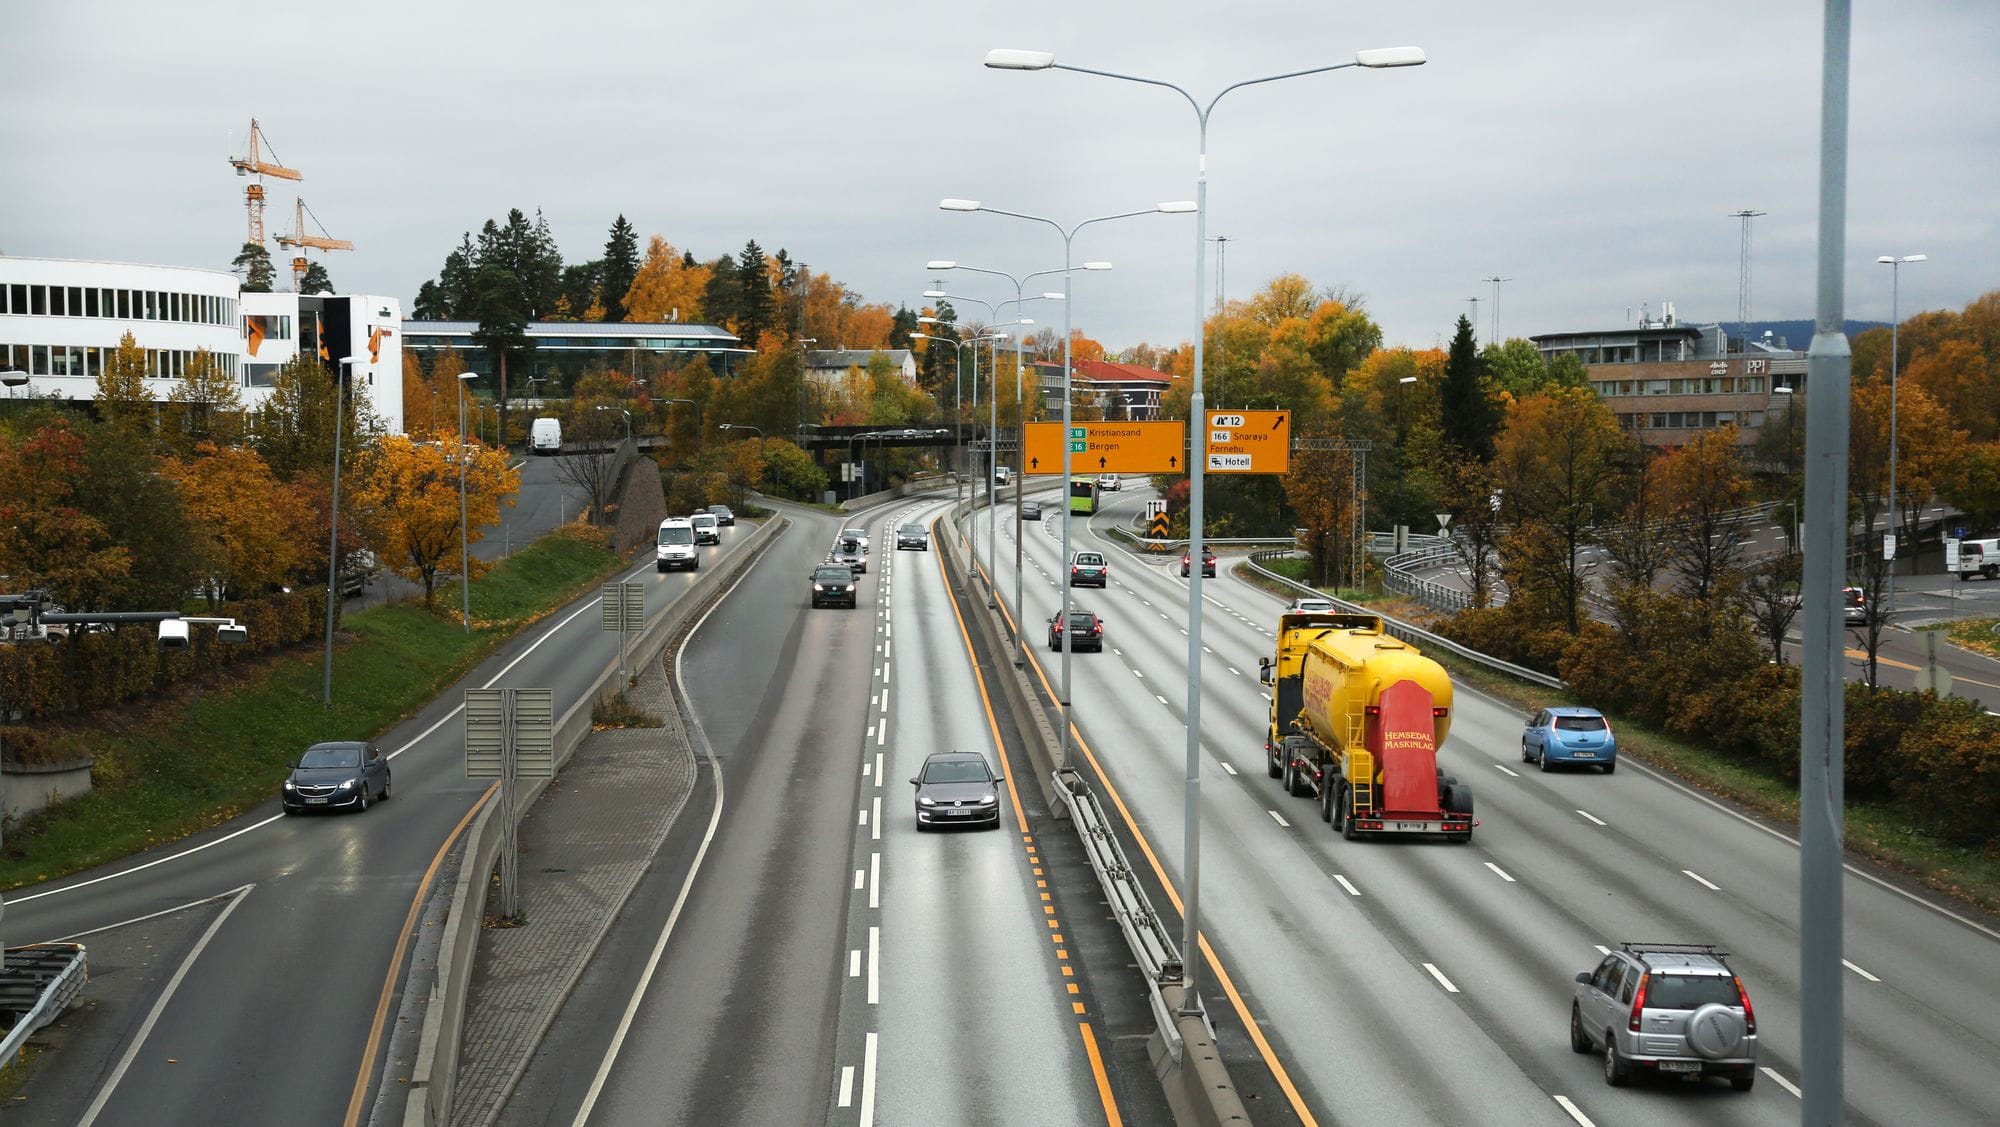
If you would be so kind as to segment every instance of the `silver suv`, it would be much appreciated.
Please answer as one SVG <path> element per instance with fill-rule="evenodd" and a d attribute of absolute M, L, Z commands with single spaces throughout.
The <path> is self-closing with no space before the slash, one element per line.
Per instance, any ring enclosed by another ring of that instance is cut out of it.
<path fill-rule="evenodd" d="M 1570 1021 L 1571 1048 L 1579 1054 L 1601 1053 L 1606 1083 L 1623 1087 L 1635 1073 L 1727 1077 L 1735 1091 L 1751 1091 L 1756 1076 L 1757 1038 L 1754 1012 L 1741 982 L 1726 963 L 1726 955 L 1711 945 L 1625 942 L 1604 958 L 1595 970 L 1577 974 Z"/>

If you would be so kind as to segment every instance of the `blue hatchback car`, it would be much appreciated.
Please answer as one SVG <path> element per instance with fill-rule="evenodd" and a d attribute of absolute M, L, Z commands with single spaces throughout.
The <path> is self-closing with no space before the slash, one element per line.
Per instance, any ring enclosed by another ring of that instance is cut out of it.
<path fill-rule="evenodd" d="M 1560 765 L 1598 766 L 1607 774 L 1614 773 L 1616 764 L 1616 738 L 1603 715 L 1598 710 L 1582 707 L 1565 706 L 1541 709 L 1529 715 L 1522 739 L 1522 760 L 1536 763 L 1544 772 Z"/>

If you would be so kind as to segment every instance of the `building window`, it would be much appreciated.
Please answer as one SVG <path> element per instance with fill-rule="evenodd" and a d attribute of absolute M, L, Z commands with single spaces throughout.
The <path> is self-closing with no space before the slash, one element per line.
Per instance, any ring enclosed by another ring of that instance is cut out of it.
<path fill-rule="evenodd" d="M 131 314 L 130 291 L 118 288 L 115 292 L 116 300 L 116 316 L 120 319 L 130 320 Z"/>
<path fill-rule="evenodd" d="M 83 292 L 81 287 L 69 287 L 67 306 L 69 316 L 83 316 Z"/>

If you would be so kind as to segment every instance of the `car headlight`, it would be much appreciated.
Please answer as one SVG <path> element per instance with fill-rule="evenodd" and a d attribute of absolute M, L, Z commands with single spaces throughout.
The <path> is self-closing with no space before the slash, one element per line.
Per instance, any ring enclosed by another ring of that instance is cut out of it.
<path fill-rule="evenodd" d="M 991 806 L 997 803 L 997 793 L 989 793 L 979 799 L 978 805 L 983 806 Z"/>
<path fill-rule="evenodd" d="M 284 790 L 291 791 L 295 789 L 295 783 L 289 778 L 283 782 L 282 786 Z"/>
<path fill-rule="evenodd" d="M 850 593 L 854 592 L 856 588 L 854 584 L 850 584 L 843 588 L 846 593 Z"/>
<path fill-rule="evenodd" d="M 917 800 L 917 805 L 925 807 L 934 807 L 936 804 L 935 800 L 927 796 L 919 796 Z"/>
<path fill-rule="evenodd" d="M 339 789 L 344 790 L 352 790 L 357 784 L 357 780 L 352 779 L 348 779 L 342 781 L 339 785 Z"/>

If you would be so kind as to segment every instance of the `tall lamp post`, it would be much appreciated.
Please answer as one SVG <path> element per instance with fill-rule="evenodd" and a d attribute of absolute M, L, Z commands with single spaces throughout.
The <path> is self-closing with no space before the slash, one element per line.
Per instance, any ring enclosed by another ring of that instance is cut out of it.
<path fill-rule="evenodd" d="M 1395 525 L 1392 531 L 1393 551 L 1400 552 L 1405 550 L 1407 524 L 1405 486 L 1406 474 L 1405 451 L 1407 423 L 1405 388 L 1418 382 L 1415 376 L 1399 377 L 1397 396 L 1396 504 Z"/>
<path fill-rule="evenodd" d="M 466 403 L 467 389 L 470 381 L 479 377 L 477 373 L 465 372 L 458 375 L 459 437 L 458 457 L 459 469 L 459 488 L 461 504 L 461 564 L 462 612 L 466 634 L 470 633 L 469 588 L 469 554 L 467 482 Z"/>
<path fill-rule="evenodd" d="M 1072 512 L 1070 502 L 1073 466 L 1069 436 L 1073 418 L 1072 402 L 1071 303 L 1065 300 L 1062 426 L 1062 486 L 1059 494 L 1062 506 L 1060 589 L 1058 628 L 1066 638 L 1071 610 L 1070 558 Z M 1045 217 L 984 206 L 976 200 L 946 199 L 939 204 L 942 210 L 965 212 L 984 212 L 1041 223 L 1054 229 L 1064 240 L 1064 293 L 1070 293 L 1074 236 L 1085 227 L 1104 222 L 1150 214 L 1181 214 L 1195 211 L 1193 202 L 1160 203 L 1154 207 L 1089 218 L 1066 228 L 1061 223 Z M 1061 714 L 1059 773 L 1070 770 L 1071 655 L 1074 647 L 1066 642 L 1061 648 L 1059 707 Z"/>
<path fill-rule="evenodd" d="M 1373 69 L 1423 65 L 1425 52 L 1413 46 L 1359 51 L 1350 62 L 1249 79 L 1226 86 L 1204 105 L 1180 86 L 1161 80 L 1057 63 L 1051 52 L 997 49 L 986 55 L 986 67 L 1010 70 L 1058 69 L 1161 87 L 1180 94 L 1195 112 L 1198 129 L 1194 309 L 1196 316 L 1190 412 L 1190 558 L 1200 560 L 1202 550 L 1205 459 L 1200 439 L 1206 419 L 1203 384 L 1205 310 L 1204 280 L 1206 236 L 1207 134 L 1210 115 L 1223 96 L 1243 87 L 1358 66 Z M 1185 979 L 1183 1014 L 1190 1017 L 1202 1013 L 1199 991 L 1199 813 L 1201 617 L 1203 583 L 1199 566 L 1192 570 L 1189 587 L 1189 632 L 1185 763 L 1186 789 L 1184 820 L 1185 873 L 1183 954 Z M 1065 436 L 1069 420 L 1067 388 L 1065 392 Z"/>
<path fill-rule="evenodd" d="M 962 343 L 971 346 L 973 411 L 976 418 L 978 383 L 977 344 L 981 342 L 995 342 L 1006 339 L 1009 334 L 1002 332 L 966 338 Z M 988 439 L 989 457 L 985 475 L 988 498 L 989 519 L 997 501 L 994 482 L 997 451 L 993 426 L 989 426 Z M 994 548 L 989 536 L 988 567 L 987 577 L 989 592 L 989 606 L 992 605 L 991 582 Z M 935 317 L 918 317 L 920 323 L 955 328 L 954 324 Z M 978 546 L 975 526 L 971 540 L 976 574 L 978 569 Z M 991 317 L 993 306 L 976 299 L 965 299 L 986 305 Z M 977 489 L 974 485 L 971 496 L 976 500 Z M 935 291 L 926 291 L 927 296 Z"/>
<path fill-rule="evenodd" d="M 1888 482 L 1889 504 L 1888 535 L 1890 544 L 1899 544 L 1900 528 L 1898 520 L 1898 497 L 1896 489 L 1897 452 L 1897 397 L 1899 349 L 1899 286 L 1900 264 L 1927 261 L 1927 255 L 1880 256 L 1877 263 L 1892 266 L 1892 301 L 1891 408 Z M 1889 561 L 1889 573 L 1884 602 L 1884 615 L 1893 613 L 1895 602 L 1895 563 L 1892 557 Z"/>
<path fill-rule="evenodd" d="M 1021 489 L 1015 489 L 1015 563 L 1014 666 L 1019 669 L 1025 665 L 1023 634 L 1023 522 Z M 927 269 L 940 270 L 958 269 L 1005 278 L 1015 284 L 1017 295 L 1014 302 L 1018 308 L 1031 299 L 1024 294 L 1025 282 L 1040 277 L 1061 274 L 1057 269 L 1032 272 L 1019 278 L 1002 271 L 960 264 L 952 260 L 938 260 L 927 263 Z M 1017 449 L 1025 456 L 1025 436 L 1026 410 L 1024 400 L 1022 335 L 1015 338 Z M 1043 292 L 1038 297 L 1043 300 L 1067 300 L 1067 293 Z M 1111 269 L 1109 262 L 1085 263 L 1085 269 Z"/>
<path fill-rule="evenodd" d="M 963 348 L 960 341 L 955 338 L 911 331 L 910 338 L 951 345 L 954 351 L 955 377 L 955 401 L 953 417 L 955 445 L 953 468 L 958 481 L 955 490 L 955 499 L 962 500 L 964 479 L 962 415 L 963 409 Z"/>
<path fill-rule="evenodd" d="M 336 391 L 336 421 L 330 513 L 329 558 L 325 628 L 325 652 L 323 666 L 323 706 L 331 708 L 331 695 L 334 617 L 339 594 L 337 585 L 338 549 L 338 514 L 341 454 L 344 418 L 344 388 L 359 357 L 343 357 L 337 363 L 335 375 Z"/>
<path fill-rule="evenodd" d="M 940 290 L 924 291 L 924 297 L 973 302 L 985 306 L 996 322 L 988 327 L 998 330 L 1032 326 L 1036 323 L 1032 318 L 1018 317 L 1012 321 L 998 322 L 999 310 L 1012 305 L 1018 315 L 1023 302 L 1041 297 L 1008 299 L 994 305 L 965 295 L 950 294 Z M 997 412 L 999 394 L 998 341 L 989 347 L 992 375 L 989 402 L 989 470 L 996 476 L 994 486 L 989 486 L 989 498 L 997 482 L 997 438 L 999 434 Z M 1018 467 L 1013 490 L 1015 518 L 1017 589 L 1019 582 L 1021 519 L 1020 511 L 1023 467 Z M 1015 332 L 1011 334 L 1015 345 L 1017 416 L 1019 411 L 1021 385 L 1020 366 L 1022 353 L 1021 344 L 1026 332 Z M 989 511 L 989 565 L 997 567 L 997 517 Z M 1018 613 L 1016 619 L 1016 666 L 1022 665 Z M 988 607 L 997 606 L 997 597 L 989 583 Z M 933 260 L 927 268 L 941 268 L 939 262 Z M 1004 340 L 1009 334 L 1003 331 L 998 334 Z"/>

